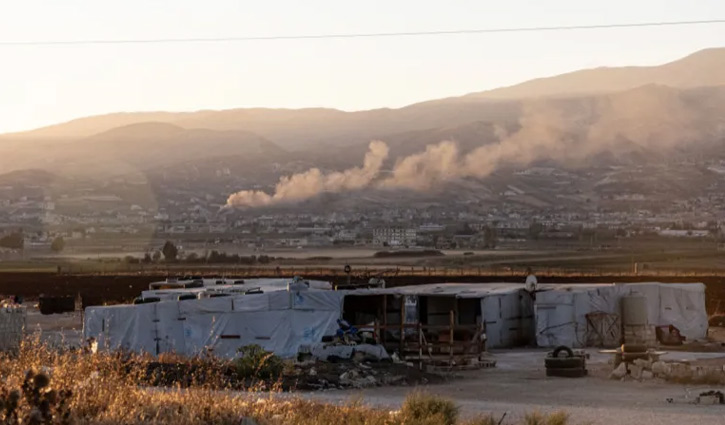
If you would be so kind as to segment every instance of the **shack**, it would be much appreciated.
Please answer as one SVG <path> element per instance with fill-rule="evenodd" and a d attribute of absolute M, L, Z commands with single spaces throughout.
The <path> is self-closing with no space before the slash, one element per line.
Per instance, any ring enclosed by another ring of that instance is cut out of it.
<path fill-rule="evenodd" d="M 343 319 L 355 328 L 371 333 L 377 344 L 411 361 L 449 365 L 475 364 L 486 350 L 530 346 L 551 347 L 562 345 L 575 347 L 612 346 L 627 342 L 655 343 L 656 327 L 675 326 L 688 341 L 705 338 L 708 326 L 704 284 L 666 284 L 658 283 L 614 284 L 546 284 L 526 290 L 523 284 L 503 283 L 469 284 L 447 283 L 386 288 L 347 290 L 320 290 L 295 280 L 284 289 L 276 282 L 265 291 L 234 292 L 235 286 L 215 285 L 223 297 L 179 297 L 179 291 L 203 291 L 211 288 L 175 288 L 154 290 L 155 301 L 146 304 L 94 307 L 86 308 L 83 336 L 95 339 L 99 349 L 144 352 L 156 355 L 171 352 L 192 356 L 206 354 L 230 358 L 244 345 L 256 344 L 283 357 L 291 357 L 331 339 L 339 328 L 338 320 Z"/>
<path fill-rule="evenodd" d="M 84 337 L 95 339 L 98 349 L 108 351 L 120 350 L 157 355 L 164 353 L 175 353 L 191 356 L 207 354 L 225 358 L 235 358 L 238 349 L 247 345 L 256 344 L 283 357 L 293 357 L 298 353 L 300 346 L 320 342 L 324 335 L 334 334 L 340 314 L 342 294 L 334 291 L 275 291 L 264 293 L 177 301 L 173 300 L 134 305 L 87 307 L 84 320 Z"/>
<path fill-rule="evenodd" d="M 669 284 L 651 282 L 647 283 L 615 284 L 574 284 L 560 285 L 554 284 L 540 285 L 535 302 L 536 332 L 536 344 L 541 347 L 552 347 L 560 345 L 575 347 L 600 346 L 615 346 L 625 342 L 652 344 L 656 343 L 656 328 L 674 326 L 689 341 L 704 339 L 707 335 L 708 323 L 705 302 L 705 287 L 703 283 Z"/>

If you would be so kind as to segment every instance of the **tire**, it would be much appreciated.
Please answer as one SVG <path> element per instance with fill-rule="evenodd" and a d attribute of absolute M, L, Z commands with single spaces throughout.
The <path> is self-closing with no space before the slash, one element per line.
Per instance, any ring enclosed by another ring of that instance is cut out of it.
<path fill-rule="evenodd" d="M 548 369 L 585 369 L 585 361 L 583 357 L 560 358 L 548 357 L 545 360 L 545 367 Z"/>
<path fill-rule="evenodd" d="M 546 376 L 549 377 L 579 378 L 588 375 L 587 370 L 582 368 L 581 369 L 577 368 L 561 369 L 552 368 L 546 370 Z"/>
<path fill-rule="evenodd" d="M 648 349 L 649 348 L 645 345 L 637 344 L 623 344 L 621 348 L 623 353 L 646 353 Z"/>
<path fill-rule="evenodd" d="M 560 352 L 564 351 L 566 355 L 567 358 L 570 358 L 574 356 L 573 352 L 570 347 L 564 346 L 557 346 L 552 353 L 552 357 L 559 357 Z"/>

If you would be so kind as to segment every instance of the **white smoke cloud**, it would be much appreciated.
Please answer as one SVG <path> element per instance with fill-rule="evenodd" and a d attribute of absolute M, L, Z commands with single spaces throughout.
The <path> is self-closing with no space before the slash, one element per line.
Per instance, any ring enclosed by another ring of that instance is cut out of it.
<path fill-rule="evenodd" d="M 393 170 L 392 175 L 381 183 L 381 187 L 394 188 L 404 188 L 418 190 L 426 190 L 443 181 L 449 180 L 458 176 L 459 154 L 457 145 L 451 141 L 445 141 L 435 145 L 428 145 L 424 152 L 411 155 L 397 162 Z"/>
<path fill-rule="evenodd" d="M 227 201 L 227 206 L 236 207 L 258 207 L 286 203 L 300 202 L 318 195 L 323 192 L 338 192 L 350 190 L 358 190 L 370 185 L 371 181 L 376 177 L 388 155 L 389 150 L 387 145 L 380 141 L 372 141 L 369 146 L 369 150 L 365 156 L 362 167 L 356 167 L 340 172 L 325 174 L 317 168 L 313 168 L 303 173 L 282 177 L 276 185 L 274 193 L 270 195 L 262 191 L 252 191 L 246 190 L 230 195 Z"/>

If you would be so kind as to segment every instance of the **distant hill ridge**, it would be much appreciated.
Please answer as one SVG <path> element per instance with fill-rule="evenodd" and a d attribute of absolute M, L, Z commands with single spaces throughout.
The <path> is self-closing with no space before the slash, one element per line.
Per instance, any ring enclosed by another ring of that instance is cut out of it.
<path fill-rule="evenodd" d="M 457 141 L 461 151 L 468 151 L 489 143 L 494 143 L 526 126 L 530 127 L 527 138 L 550 138 L 550 146 L 544 152 L 555 152 L 559 138 L 570 138 L 568 147 L 578 147 L 580 143 L 589 143 L 593 154 L 616 158 L 632 154 L 639 158 L 663 153 L 662 148 L 691 148 L 701 142 L 713 149 L 721 146 L 725 124 L 725 48 L 704 50 L 665 65 L 646 67 L 598 68 L 529 81 L 515 86 L 452 98 L 428 101 L 401 108 L 348 112 L 324 108 L 288 109 L 249 108 L 216 111 L 120 113 L 88 117 L 23 133 L 0 135 L 0 169 L 6 171 L 43 168 L 62 176 L 82 174 L 91 176 L 135 172 L 183 164 L 192 164 L 212 158 L 238 157 L 257 166 L 270 165 L 267 169 L 296 170 L 307 165 L 333 169 L 359 163 L 371 139 L 381 139 L 390 145 L 389 165 L 399 158 L 424 150 L 428 146 L 447 139 Z"/>
<path fill-rule="evenodd" d="M 351 112 L 325 108 L 282 109 L 250 108 L 214 111 L 206 110 L 191 112 L 127 112 L 88 117 L 27 132 L 0 136 L 5 139 L 34 138 L 46 139 L 87 137 L 119 127 L 145 122 L 169 123 L 184 128 L 204 128 L 212 130 L 244 130 L 258 134 L 271 140 L 283 147 L 303 147 L 310 143 L 347 143 L 346 138 L 368 138 L 371 133 L 384 134 L 463 124 L 483 120 L 494 121 L 505 117 L 516 110 L 515 100 L 551 96 L 588 95 L 615 92 L 650 84 L 657 84 L 677 88 L 688 88 L 725 85 L 725 48 L 713 48 L 700 51 L 678 60 L 658 66 L 637 67 L 600 68 L 577 71 L 552 77 L 536 79 L 513 86 L 451 98 L 419 103 L 398 109 L 379 109 Z M 476 106 L 474 118 L 470 116 L 470 102 L 479 103 L 483 101 L 504 102 Z M 469 112 L 454 108 L 442 108 L 441 104 L 467 105 Z"/>

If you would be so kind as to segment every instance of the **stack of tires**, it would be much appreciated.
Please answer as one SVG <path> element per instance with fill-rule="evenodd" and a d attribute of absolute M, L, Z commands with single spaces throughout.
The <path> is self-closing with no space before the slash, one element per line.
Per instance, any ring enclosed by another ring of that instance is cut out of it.
<path fill-rule="evenodd" d="M 546 376 L 555 377 L 559 377 L 576 378 L 586 376 L 587 374 L 585 357 L 574 353 L 569 347 L 563 346 L 559 346 L 553 351 L 549 353 L 545 359 Z"/>

